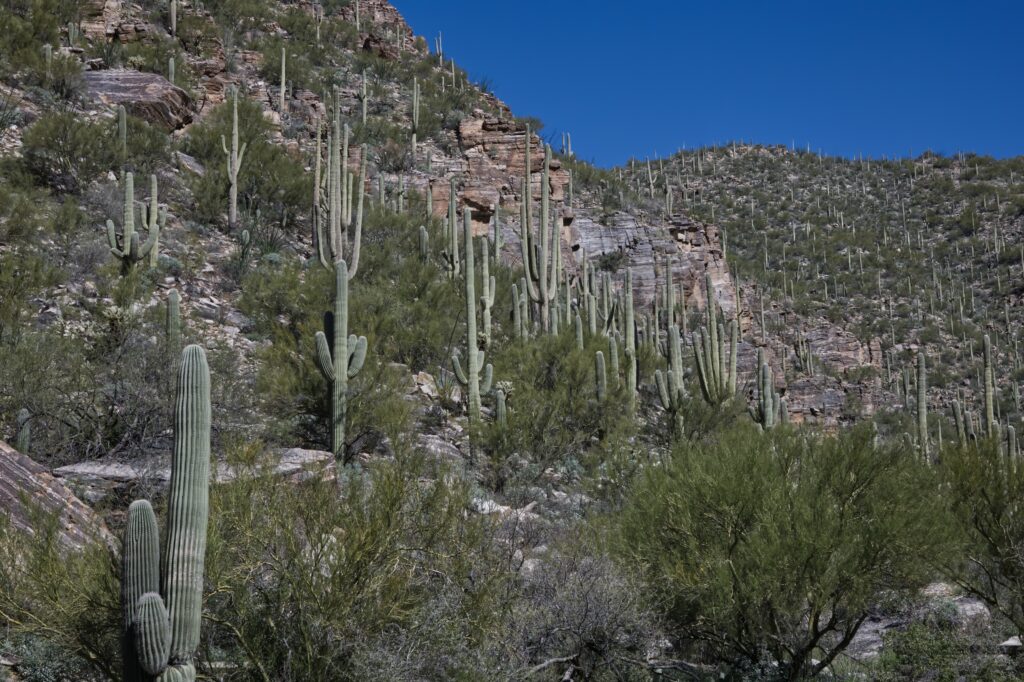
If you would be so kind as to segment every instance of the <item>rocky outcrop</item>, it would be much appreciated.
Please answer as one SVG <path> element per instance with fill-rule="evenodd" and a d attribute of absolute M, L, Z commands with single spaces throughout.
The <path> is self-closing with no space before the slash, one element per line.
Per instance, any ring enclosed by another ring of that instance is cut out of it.
<path fill-rule="evenodd" d="M 100 71 L 88 71 L 83 74 L 87 95 L 94 102 L 108 107 L 125 106 L 128 113 L 169 130 L 176 130 L 191 122 L 193 117 L 193 103 L 188 94 L 161 76 L 156 74 L 124 69 L 112 69 Z"/>
<path fill-rule="evenodd" d="M 165 457 L 127 462 L 115 461 L 88 461 L 58 468 L 54 472 L 55 476 L 79 490 L 82 496 L 94 504 L 110 497 L 129 499 L 140 496 L 140 492 L 156 491 L 161 493 L 169 486 L 171 472 L 169 459 Z M 262 473 L 267 473 L 286 481 L 299 482 L 318 476 L 332 473 L 333 454 L 324 451 L 289 448 L 278 452 L 258 465 L 257 470 Z M 247 471 L 224 463 L 218 463 L 213 476 L 214 483 L 225 483 L 246 475 Z"/>
<path fill-rule="evenodd" d="M 57 518 L 59 542 L 66 549 L 79 550 L 96 541 L 108 543 L 113 539 L 102 521 L 62 482 L 53 476 L 47 469 L 0 441 L 0 514 L 18 530 L 34 534 L 38 529 L 36 514 L 52 514 Z"/>

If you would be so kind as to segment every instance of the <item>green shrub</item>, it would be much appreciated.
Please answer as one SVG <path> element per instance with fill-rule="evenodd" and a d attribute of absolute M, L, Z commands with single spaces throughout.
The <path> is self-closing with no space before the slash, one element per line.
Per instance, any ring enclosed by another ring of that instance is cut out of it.
<path fill-rule="evenodd" d="M 269 141 L 271 125 L 263 116 L 261 106 L 240 94 L 238 103 L 239 139 L 248 145 L 238 177 L 239 187 L 239 205 L 254 211 L 258 208 L 267 220 L 280 222 L 283 215 L 293 217 L 308 214 L 312 195 L 312 175 L 305 173 L 303 162 Z M 232 107 L 230 100 L 217 108 L 204 120 L 192 127 L 184 143 L 184 150 L 206 165 L 205 176 L 193 178 L 192 189 L 195 201 L 193 218 L 198 222 L 219 224 L 227 212 L 229 183 L 222 143 L 222 136 L 230 143 L 232 127 Z"/>
<path fill-rule="evenodd" d="M 956 556 L 960 558 L 948 567 L 949 573 L 958 583 L 996 610 L 1020 630 L 1024 628 L 1024 558 L 1019 550 L 1024 538 L 1024 511 L 1019 503 L 1024 495 L 1024 467 L 1006 458 L 995 442 L 984 442 L 966 448 L 950 447 L 942 453 L 940 472 L 945 488 L 944 493 L 961 546 Z"/>
<path fill-rule="evenodd" d="M 108 125 L 85 121 L 77 113 L 57 111 L 45 114 L 25 131 L 23 139 L 23 151 L 26 167 L 42 182 L 60 191 L 77 192 L 100 172 L 115 167 L 116 147 Z"/>
<path fill-rule="evenodd" d="M 870 431 L 862 428 L 832 439 L 783 429 L 759 436 L 752 428 L 736 428 L 710 443 L 681 444 L 665 467 L 651 469 L 642 477 L 618 520 L 620 557 L 629 565 L 639 567 L 650 590 L 684 642 L 689 641 L 711 659 L 738 666 L 776 666 L 785 680 L 820 674 L 849 643 L 881 592 L 902 593 L 921 587 L 929 577 L 924 559 L 941 547 L 940 518 L 930 503 L 928 478 L 909 455 L 895 448 L 873 445 Z"/>

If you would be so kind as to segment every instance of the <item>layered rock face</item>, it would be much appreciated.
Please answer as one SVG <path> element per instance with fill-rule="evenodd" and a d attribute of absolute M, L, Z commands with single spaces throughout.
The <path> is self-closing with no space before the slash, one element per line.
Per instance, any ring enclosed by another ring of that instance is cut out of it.
<path fill-rule="evenodd" d="M 59 541 L 62 547 L 69 550 L 79 550 L 96 541 L 111 542 L 112 538 L 101 519 L 87 506 L 73 494 L 71 490 L 42 466 L 0 440 L 0 512 L 17 530 L 32 533 L 39 527 L 34 515 L 39 513 L 54 515 L 57 520 Z"/>
<path fill-rule="evenodd" d="M 88 96 L 94 101 L 108 107 L 124 106 L 128 113 L 168 130 L 177 130 L 192 121 L 192 101 L 186 92 L 172 84 L 160 75 L 125 69 L 112 69 L 99 71 L 86 71 L 83 76 Z"/>

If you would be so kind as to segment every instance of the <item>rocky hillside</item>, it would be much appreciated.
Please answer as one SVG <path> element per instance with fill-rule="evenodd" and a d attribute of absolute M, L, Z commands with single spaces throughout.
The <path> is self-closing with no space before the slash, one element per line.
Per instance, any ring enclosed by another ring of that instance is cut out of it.
<path fill-rule="evenodd" d="M 0 679 L 117 679 L 120 674 L 116 570 L 129 501 L 145 496 L 162 510 L 171 480 L 180 348 L 199 343 L 210 360 L 213 460 L 202 645 L 191 654 L 208 679 L 697 679 L 715 675 L 848 674 L 842 664 L 887 675 L 913 657 L 917 626 L 966 652 L 961 673 L 1013 668 L 992 646 L 1012 631 L 998 604 L 947 566 L 954 507 L 918 494 L 939 475 L 921 464 L 958 437 L 953 412 L 966 414 L 963 432 L 985 433 L 986 410 L 1012 453 L 1019 415 L 1022 161 L 927 155 L 904 161 L 846 160 L 779 148 L 733 144 L 603 170 L 546 143 L 542 123 L 510 107 L 412 31 L 389 0 L 141 0 L 20 0 L 0 6 L 0 442 L 0 622 Z M 891 631 L 909 634 L 897 665 L 881 653 Z M 955 478 L 943 486 L 971 500 L 969 485 Z M 46 678 L 52 660 L 69 667 Z"/>

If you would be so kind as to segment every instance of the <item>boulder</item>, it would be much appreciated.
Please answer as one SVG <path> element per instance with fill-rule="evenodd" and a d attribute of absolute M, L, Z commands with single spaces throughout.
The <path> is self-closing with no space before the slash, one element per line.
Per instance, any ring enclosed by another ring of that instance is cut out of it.
<path fill-rule="evenodd" d="M 65 485 L 51 474 L 47 469 L 14 449 L 5 442 L 0 441 L 0 514 L 16 528 L 31 533 L 35 531 L 33 516 L 38 511 L 50 514 L 56 514 L 59 518 L 59 541 L 62 547 L 74 551 L 80 550 L 97 540 L 110 543 L 114 540 L 102 520 Z"/>
<path fill-rule="evenodd" d="M 97 103 L 109 107 L 124 105 L 128 113 L 168 130 L 178 130 L 193 120 L 193 102 L 187 93 L 158 74 L 148 73 L 125 69 L 87 71 L 83 75 L 88 97 Z"/>

